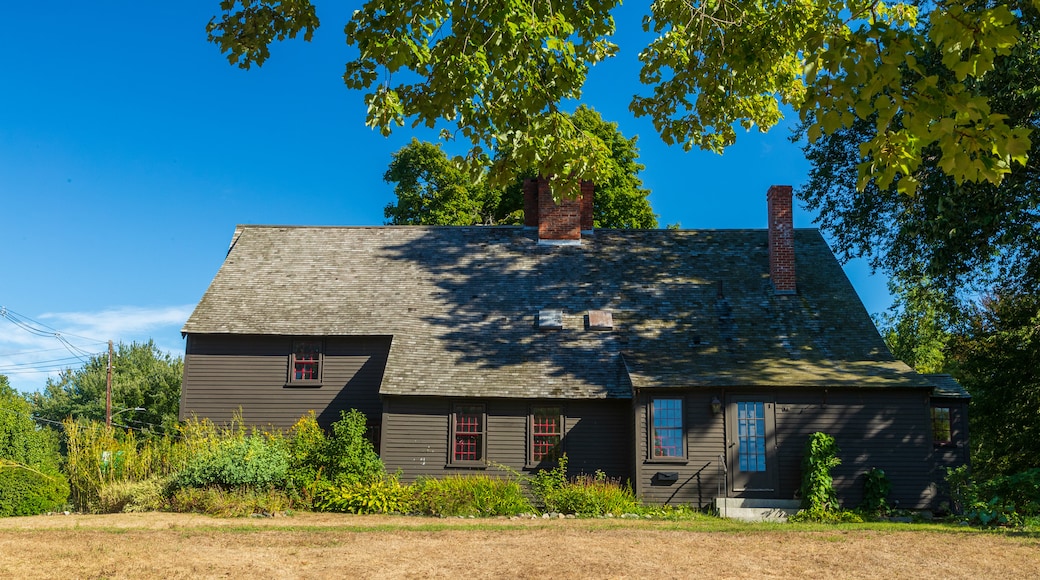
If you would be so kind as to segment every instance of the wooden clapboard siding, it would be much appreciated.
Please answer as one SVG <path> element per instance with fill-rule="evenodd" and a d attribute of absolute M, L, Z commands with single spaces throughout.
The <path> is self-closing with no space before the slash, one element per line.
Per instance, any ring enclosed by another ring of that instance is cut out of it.
<path fill-rule="evenodd" d="M 802 391 L 782 390 L 777 393 L 776 415 L 778 460 L 780 469 L 780 497 L 793 497 L 800 486 L 801 464 L 805 444 L 811 434 L 818 431 L 835 437 L 842 463 L 832 471 L 835 487 L 845 507 L 854 508 L 862 501 L 863 475 L 874 467 L 885 470 L 892 486 L 889 499 L 904 508 L 926 508 L 932 503 L 935 491 L 929 461 L 931 446 L 929 431 L 930 415 L 927 392 L 922 390 L 873 389 Z"/>
<path fill-rule="evenodd" d="M 718 459 L 724 451 L 724 422 L 722 414 L 713 415 L 710 402 L 715 394 L 698 391 L 678 393 L 670 391 L 657 393 L 645 393 L 638 397 L 634 406 L 636 436 L 635 440 L 637 476 L 636 491 L 646 502 L 653 503 L 688 504 L 706 506 L 719 492 L 720 484 L 724 482 L 723 464 Z M 682 396 L 684 403 L 687 460 L 681 463 L 657 462 L 650 459 L 649 448 L 648 417 L 649 403 L 654 396 L 669 397 Z M 675 483 L 659 482 L 653 477 L 659 472 L 677 472 L 678 478 Z"/>
<path fill-rule="evenodd" d="M 625 401 L 576 401 L 497 399 L 457 399 L 426 397 L 403 397 L 389 396 L 384 398 L 381 456 L 389 472 L 401 469 L 402 481 L 410 482 L 421 476 L 433 477 L 478 472 L 508 476 L 508 471 L 494 469 L 494 465 L 501 465 L 517 471 L 531 471 L 537 468 L 527 465 L 528 416 L 532 405 L 559 405 L 564 413 L 564 449 L 568 455 L 571 473 L 603 471 L 610 477 L 629 479 L 629 432 L 625 429 L 628 406 Z M 480 469 L 448 465 L 450 416 L 455 403 L 477 403 L 485 405 L 487 421 L 485 429 L 488 467 Z"/>
<path fill-rule="evenodd" d="M 289 354 L 294 337 L 283 336 L 191 335 L 187 337 L 184 378 L 181 399 L 181 418 L 193 416 L 208 418 L 218 423 L 227 423 L 239 409 L 246 424 L 282 427 L 290 426 L 313 409 L 321 424 L 326 427 L 339 418 L 341 411 L 355 408 L 365 413 L 372 424 L 378 421 L 382 410 L 378 394 L 390 343 L 390 337 L 325 337 L 321 387 L 287 386 Z"/>
<path fill-rule="evenodd" d="M 862 475 L 872 467 L 884 468 L 892 484 L 890 499 L 907 508 L 926 508 L 934 501 L 935 487 L 931 464 L 930 415 L 927 392 L 921 389 L 760 389 L 764 400 L 775 401 L 775 438 L 778 479 L 777 498 L 794 498 L 800 485 L 801 464 L 805 443 L 812 433 L 819 431 L 835 436 L 843 464 L 832 471 L 839 495 L 847 507 L 855 507 L 862 499 Z M 655 393 L 642 392 L 637 398 L 634 407 L 637 492 L 647 501 L 657 503 L 705 503 L 721 489 L 724 495 L 730 495 L 724 478 L 726 465 L 719 459 L 726 449 L 725 412 L 715 416 L 711 411 L 711 399 L 716 396 L 725 401 L 725 392 L 687 391 L 663 391 L 655 394 L 667 397 L 684 396 L 687 456 L 683 463 L 655 462 L 649 459 L 648 405 Z M 656 483 L 653 476 L 659 472 L 678 472 L 676 483 Z M 741 395 L 756 391 L 742 389 Z"/>

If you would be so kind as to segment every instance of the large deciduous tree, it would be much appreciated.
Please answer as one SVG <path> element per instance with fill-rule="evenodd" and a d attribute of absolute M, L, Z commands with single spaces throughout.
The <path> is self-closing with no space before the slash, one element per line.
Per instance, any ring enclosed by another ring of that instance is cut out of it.
<path fill-rule="evenodd" d="M 1040 344 L 1040 298 L 1035 293 L 998 294 L 985 300 L 971 311 L 950 342 L 949 359 L 956 375 L 972 395 L 971 420 L 972 459 L 974 468 L 983 476 L 1008 475 L 1040 466 Z"/>
<path fill-rule="evenodd" d="M 880 179 L 861 184 L 859 167 L 862 156 L 861 142 L 876 138 L 879 128 L 872 118 L 859 119 L 807 145 L 805 150 L 812 167 L 808 183 L 796 193 L 810 209 L 819 212 L 819 222 L 830 235 L 842 257 L 867 257 L 875 268 L 894 276 L 902 287 L 927 284 L 935 296 L 951 303 L 965 296 L 998 287 L 1030 288 L 1040 281 L 1040 139 L 1033 142 L 1027 164 L 1014 166 L 1000 183 L 959 182 L 943 169 L 950 159 L 936 144 L 925 146 L 923 159 L 902 179 L 913 178 L 917 185 L 912 196 L 899 192 L 897 184 L 886 184 Z M 1010 53 L 994 59 L 992 71 L 980 80 L 959 76 L 945 70 L 943 51 L 936 45 L 916 56 L 923 75 L 904 78 L 904 83 L 916 84 L 933 77 L 953 91 L 986 99 L 990 113 L 1015 126 L 1035 130 L 1040 124 L 1040 12 L 1027 4 L 1015 5 L 1019 16 L 1021 40 Z"/>
<path fill-rule="evenodd" d="M 871 180 L 912 193 L 920 163 L 936 156 L 935 167 L 958 183 L 981 180 L 996 183 L 1027 157 L 1028 131 L 994 111 L 986 95 L 969 89 L 987 76 L 998 57 L 1016 50 L 1021 6 L 987 2 L 964 3 L 950 0 L 888 4 L 875 0 L 844 1 L 659 0 L 652 3 L 642 25 L 657 36 L 640 54 L 642 69 L 638 78 L 650 91 L 632 99 L 633 113 L 650 118 L 665 142 L 720 151 L 736 139 L 736 127 L 767 129 L 780 122 L 782 105 L 793 106 L 808 123 L 812 140 L 861 120 L 874 126 L 870 137 L 856 144 L 862 155 L 858 178 L 861 187 Z M 506 184 L 527 167 L 562 180 L 565 191 L 581 179 L 598 180 L 604 153 L 572 125 L 560 109 L 561 103 L 579 98 L 590 67 L 616 54 L 614 11 L 619 0 L 368 0 L 345 25 L 346 42 L 356 50 L 343 75 L 347 87 L 364 91 L 369 124 L 386 134 L 405 123 L 442 128 L 444 137 L 464 139 L 471 147 L 467 157 L 475 169 L 487 165 L 491 151 L 508 151 L 509 156 L 492 175 Z M 244 68 L 265 63 L 271 42 L 300 35 L 308 40 L 320 23 L 312 0 L 220 0 L 221 14 L 209 21 L 208 33 L 230 62 Z M 928 68 L 920 57 L 937 54 L 936 68 Z"/>
<path fill-rule="evenodd" d="M 538 175 L 535 167 L 523 172 L 519 180 L 504 188 L 493 186 L 483 179 L 475 179 L 452 162 L 439 146 L 414 140 L 395 154 L 383 179 L 395 185 L 396 202 L 387 205 L 384 212 L 388 225 L 497 225 L 523 223 L 522 177 Z M 616 123 L 606 122 L 596 111 L 581 105 L 569 118 L 575 127 L 596 141 L 609 154 L 595 188 L 594 225 L 599 228 L 657 228 L 657 219 L 648 200 L 649 191 L 643 187 L 638 174 L 644 167 L 638 160 L 637 138 L 627 138 L 619 131 Z"/>
<path fill-rule="evenodd" d="M 112 401 L 113 413 L 127 409 L 113 420 L 113 424 L 121 424 L 147 431 L 164 427 L 169 428 L 177 423 L 183 368 L 183 360 L 162 351 L 151 341 L 145 343 L 117 344 L 113 356 Z M 81 368 L 64 370 L 56 381 L 49 378 L 42 392 L 32 393 L 29 398 L 36 416 L 58 422 L 70 417 L 105 421 L 108 357 L 106 353 L 91 357 Z M 140 407 L 145 411 L 133 411 Z"/>

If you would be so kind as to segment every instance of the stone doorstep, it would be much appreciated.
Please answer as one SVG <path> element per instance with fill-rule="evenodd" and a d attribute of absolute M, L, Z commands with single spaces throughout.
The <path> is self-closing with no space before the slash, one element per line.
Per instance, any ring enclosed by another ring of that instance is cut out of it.
<path fill-rule="evenodd" d="M 715 498 L 715 506 L 720 517 L 745 521 L 785 521 L 800 509 L 800 500 L 763 499 L 755 498 Z"/>

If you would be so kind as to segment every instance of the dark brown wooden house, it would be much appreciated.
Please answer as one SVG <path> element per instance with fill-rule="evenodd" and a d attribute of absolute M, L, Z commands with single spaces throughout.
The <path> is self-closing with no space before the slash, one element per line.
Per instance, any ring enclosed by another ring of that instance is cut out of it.
<path fill-rule="evenodd" d="M 834 435 L 843 453 L 834 481 L 849 507 L 859 503 L 863 474 L 873 466 L 885 469 L 900 507 L 925 508 L 935 503 L 940 468 L 967 462 L 966 395 L 949 377 L 921 376 L 891 355 L 819 231 L 791 226 L 791 187 L 770 188 L 768 229 L 762 230 L 591 230 L 591 186 L 576 200 L 554 205 L 545 184 L 531 181 L 525 193 L 526 227 L 237 227 L 226 260 L 183 330 L 187 338 L 181 412 L 227 422 L 238 409 L 248 423 L 287 426 L 311 409 L 327 424 L 352 406 L 367 413 L 388 470 L 401 470 L 403 480 L 488 469 L 497 464 L 524 471 L 547 466 L 566 451 L 572 469 L 624 478 L 648 501 L 705 505 L 715 497 L 792 498 L 798 489 L 803 445 L 813 431 Z"/>

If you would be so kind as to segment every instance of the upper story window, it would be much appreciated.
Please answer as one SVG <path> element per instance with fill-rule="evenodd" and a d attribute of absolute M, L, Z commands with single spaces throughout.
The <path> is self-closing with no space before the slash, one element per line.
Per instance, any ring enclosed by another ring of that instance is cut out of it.
<path fill-rule="evenodd" d="M 546 461 L 554 461 L 559 458 L 563 435 L 563 418 L 561 406 L 534 406 L 531 410 L 529 431 L 528 448 L 529 463 L 533 465 Z"/>
<path fill-rule="evenodd" d="M 454 407 L 451 419 L 451 439 L 452 445 L 448 462 L 453 465 L 460 465 L 483 466 L 485 462 L 486 439 L 485 434 L 486 415 L 484 404 L 459 404 Z"/>
<path fill-rule="evenodd" d="M 679 398 L 655 398 L 651 400 L 650 413 L 651 459 L 685 459 L 684 443 L 685 437 L 683 419 L 683 400 Z"/>
<path fill-rule="evenodd" d="M 290 358 L 289 371 L 289 384 L 320 385 L 322 378 L 323 346 L 321 340 L 293 340 Z"/>
<path fill-rule="evenodd" d="M 931 414 L 933 443 L 938 444 L 947 444 L 952 441 L 951 417 L 950 407 L 931 407 Z"/>

